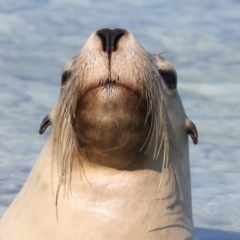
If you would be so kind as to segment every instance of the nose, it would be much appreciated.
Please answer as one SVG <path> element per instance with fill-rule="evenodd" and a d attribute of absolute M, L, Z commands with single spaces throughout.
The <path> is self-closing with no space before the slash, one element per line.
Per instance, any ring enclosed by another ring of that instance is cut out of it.
<path fill-rule="evenodd" d="M 126 30 L 122 29 L 116 29 L 112 30 L 107 28 L 104 28 L 97 31 L 97 34 L 100 38 L 102 42 L 103 50 L 109 54 L 112 52 L 117 50 L 117 44 L 119 40 L 126 32 Z"/>

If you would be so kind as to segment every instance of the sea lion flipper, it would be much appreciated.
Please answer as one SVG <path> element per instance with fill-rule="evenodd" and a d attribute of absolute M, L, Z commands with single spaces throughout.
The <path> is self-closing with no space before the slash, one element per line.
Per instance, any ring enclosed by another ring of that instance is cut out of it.
<path fill-rule="evenodd" d="M 186 118 L 185 124 L 186 122 L 187 133 L 191 136 L 192 140 L 195 145 L 198 143 L 198 134 L 197 129 L 195 125 L 190 119 Z"/>
<path fill-rule="evenodd" d="M 41 126 L 40 124 L 39 134 L 43 134 L 49 125 L 51 125 L 51 123 L 49 115 L 46 115 L 42 121 Z"/>

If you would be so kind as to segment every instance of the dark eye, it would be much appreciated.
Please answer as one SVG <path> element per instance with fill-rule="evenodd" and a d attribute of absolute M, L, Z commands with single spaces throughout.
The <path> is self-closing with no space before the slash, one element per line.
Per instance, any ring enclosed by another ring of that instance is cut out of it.
<path fill-rule="evenodd" d="M 67 82 L 68 80 L 71 76 L 71 72 L 70 71 L 66 71 L 62 74 L 61 83 L 63 87 Z"/>
<path fill-rule="evenodd" d="M 172 90 L 176 88 L 177 84 L 177 79 L 175 75 L 171 73 L 160 73 L 164 81 L 164 82 L 168 88 Z"/>

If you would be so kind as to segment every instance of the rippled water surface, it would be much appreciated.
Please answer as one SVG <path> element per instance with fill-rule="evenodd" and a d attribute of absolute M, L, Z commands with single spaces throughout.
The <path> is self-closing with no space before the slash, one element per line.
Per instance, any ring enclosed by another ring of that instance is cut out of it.
<path fill-rule="evenodd" d="M 0 162 L 0 205 L 7 207 L 21 188 L 47 138 L 47 133 L 43 136 L 38 135 L 38 130 L 41 120 L 51 109 L 58 98 L 61 69 L 66 61 L 71 58 L 89 36 L 93 30 L 104 27 L 114 28 L 121 27 L 129 29 L 141 43 L 148 52 L 155 53 L 165 53 L 164 56 L 171 61 L 178 71 L 178 88 L 186 111 L 191 120 L 196 124 L 199 134 L 199 144 L 195 147 L 190 142 L 193 206 L 194 221 L 199 239 L 240 239 L 239 235 L 229 234 L 224 237 L 224 232 L 203 230 L 199 227 L 240 232 L 240 103 L 240 1 L 210 1 L 206 0 L 198 1 L 161 1 L 153 0 L 145 1 L 141 0 L 129 1 L 107 1 L 41 0 L 10 0 L 6 1 L 0 0 Z"/>

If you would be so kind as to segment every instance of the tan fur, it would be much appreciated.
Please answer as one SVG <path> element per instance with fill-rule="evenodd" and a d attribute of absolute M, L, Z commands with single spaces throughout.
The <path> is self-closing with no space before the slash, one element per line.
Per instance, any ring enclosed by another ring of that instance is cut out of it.
<path fill-rule="evenodd" d="M 52 129 L 48 140 L 22 189 L 0 221 L 0 240 L 31 239 L 55 239 L 59 240 L 72 239 L 102 240 L 113 239 L 188 240 L 194 239 L 191 203 L 191 193 L 187 129 L 192 125 L 186 115 L 179 96 L 177 90 L 169 90 L 165 85 L 159 71 L 177 73 L 170 63 L 160 56 L 147 53 L 130 32 L 126 31 L 124 35 L 119 40 L 116 51 L 112 52 L 110 59 L 108 54 L 103 51 L 101 41 L 96 31 L 92 34 L 76 56 L 67 63 L 62 72 L 71 71 L 70 79 L 62 88 L 60 98 L 50 114 Z"/>

